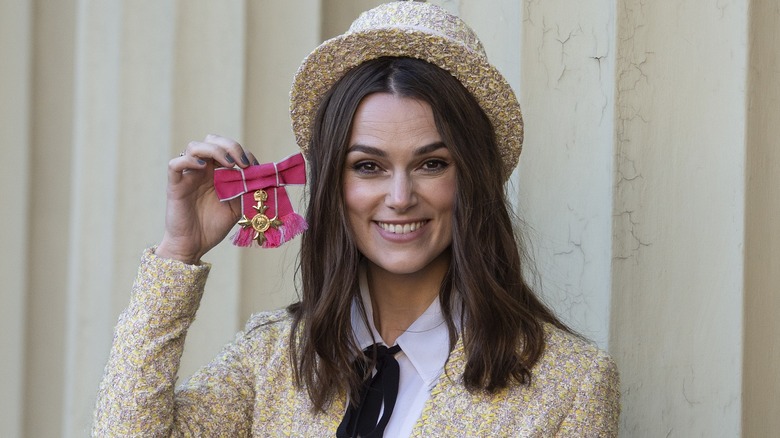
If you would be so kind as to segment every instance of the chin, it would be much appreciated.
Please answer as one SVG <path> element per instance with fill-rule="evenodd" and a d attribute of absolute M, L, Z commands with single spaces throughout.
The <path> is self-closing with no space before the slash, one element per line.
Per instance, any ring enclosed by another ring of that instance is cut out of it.
<path fill-rule="evenodd" d="M 369 257 L 365 257 L 371 265 L 389 274 L 402 276 L 413 275 L 424 275 L 435 271 L 443 273 L 448 268 L 450 256 L 449 250 L 445 250 L 435 256 L 430 258 L 409 257 L 402 255 L 396 258 L 379 258 L 375 260 Z"/>

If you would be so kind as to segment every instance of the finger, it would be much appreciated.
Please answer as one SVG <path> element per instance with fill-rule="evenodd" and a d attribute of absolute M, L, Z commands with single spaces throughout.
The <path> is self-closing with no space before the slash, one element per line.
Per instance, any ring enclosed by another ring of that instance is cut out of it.
<path fill-rule="evenodd" d="M 176 157 L 178 158 L 171 159 L 168 164 L 168 178 L 169 184 L 177 184 L 181 181 L 183 176 L 182 174 L 185 168 L 181 163 L 183 162 L 182 157 Z"/>
<path fill-rule="evenodd" d="M 252 164 L 253 165 L 259 165 L 260 163 L 253 153 L 249 151 L 246 151 L 246 152 L 248 159 Z"/>
<path fill-rule="evenodd" d="M 202 169 L 206 167 L 208 163 L 203 159 L 193 155 L 185 154 L 169 160 L 169 171 L 181 174 L 183 172 L 190 170 Z"/>
<path fill-rule="evenodd" d="M 229 151 L 226 147 L 219 144 L 207 142 L 191 141 L 188 144 L 183 157 L 194 157 L 199 158 L 204 161 L 213 161 L 217 167 L 218 166 L 231 168 L 237 165 L 236 159 Z M 245 165 L 241 167 L 246 167 Z"/>
<path fill-rule="evenodd" d="M 227 154 L 225 158 L 230 161 L 241 167 L 248 167 L 251 163 L 247 151 L 237 142 L 235 140 L 214 134 L 208 134 L 203 142 L 217 145 L 223 148 Z"/>

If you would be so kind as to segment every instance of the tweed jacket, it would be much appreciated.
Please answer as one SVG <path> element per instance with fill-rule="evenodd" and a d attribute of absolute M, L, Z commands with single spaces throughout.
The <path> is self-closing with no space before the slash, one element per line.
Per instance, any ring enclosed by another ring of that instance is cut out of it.
<path fill-rule="evenodd" d="M 111 352 L 99 390 L 93 425 L 93 436 L 180 436 L 225 437 L 271 436 L 320 437 L 333 436 L 345 409 L 345 398 L 340 396 L 324 413 L 314 413 L 307 395 L 293 384 L 289 352 L 290 318 L 285 310 L 255 314 L 248 322 L 244 330 L 211 362 L 174 390 L 186 331 L 194 318 L 209 270 L 209 265 L 192 266 L 157 257 L 148 249 L 144 254 L 133 289 L 130 305 L 122 314 L 117 325 Z M 619 408 L 619 388 L 616 368 L 609 356 L 583 340 L 548 325 L 546 329 L 546 349 L 541 359 L 532 370 L 532 382 L 528 385 L 514 385 L 495 394 L 471 393 L 459 382 L 466 362 L 462 342 L 457 343 L 412 432 L 414 437 L 474 437 L 481 436 L 552 437 L 616 437 Z"/>

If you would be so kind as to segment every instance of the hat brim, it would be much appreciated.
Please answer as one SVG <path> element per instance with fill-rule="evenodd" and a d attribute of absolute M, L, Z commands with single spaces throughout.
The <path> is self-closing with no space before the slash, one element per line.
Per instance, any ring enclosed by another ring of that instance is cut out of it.
<path fill-rule="evenodd" d="M 412 28 L 388 28 L 345 34 L 326 41 L 306 57 L 295 76 L 290 95 L 292 126 L 297 143 L 303 152 L 307 154 L 311 136 L 311 127 L 322 98 L 336 82 L 350 70 L 366 61 L 382 57 L 406 57 L 420 59 L 431 63 L 447 71 L 460 81 L 475 98 L 492 123 L 504 167 L 503 175 L 506 180 L 518 162 L 523 140 L 523 123 L 521 109 L 514 92 L 499 71 L 488 62 L 486 57 L 451 39 Z"/>

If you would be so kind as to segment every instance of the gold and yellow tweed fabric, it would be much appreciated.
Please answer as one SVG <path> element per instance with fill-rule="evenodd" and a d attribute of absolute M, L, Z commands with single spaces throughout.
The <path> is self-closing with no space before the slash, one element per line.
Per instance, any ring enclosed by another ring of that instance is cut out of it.
<path fill-rule="evenodd" d="M 209 270 L 209 265 L 191 266 L 157 257 L 148 249 L 143 256 L 129 306 L 122 314 L 117 325 L 112 350 L 99 391 L 92 433 L 99 437 L 159 436 L 237 437 L 262 436 L 326 437 L 334 435 L 344 409 L 344 397 L 339 398 L 326 413 L 313 414 L 307 396 L 293 385 L 288 350 L 291 321 L 285 311 L 266 312 L 252 316 L 245 328 L 215 359 L 178 387 L 174 388 L 186 332 L 195 315 Z M 546 351 L 534 370 L 531 386 L 516 385 L 493 395 L 467 392 L 458 381 L 465 363 L 462 343 L 457 344 L 413 431 L 414 437 L 616 437 L 619 408 L 618 374 L 614 363 L 607 355 L 582 340 L 548 326 Z"/>

